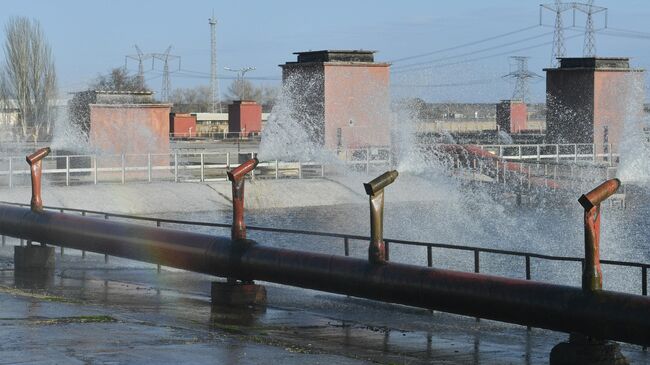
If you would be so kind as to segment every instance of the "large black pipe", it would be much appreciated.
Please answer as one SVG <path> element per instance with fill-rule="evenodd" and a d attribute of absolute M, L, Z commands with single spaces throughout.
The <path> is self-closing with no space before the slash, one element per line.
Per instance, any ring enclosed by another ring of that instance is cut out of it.
<path fill-rule="evenodd" d="M 622 341 L 646 346 L 650 345 L 650 299 L 642 296 L 606 291 L 589 292 L 573 287 L 394 263 L 374 265 L 365 260 L 267 247 L 249 241 L 248 245 L 233 245 L 231 239 L 196 233 L 144 226 L 52 212 L 33 212 L 28 209 L 0 204 L 0 234 L 41 242 L 164 265 L 222 277 L 234 277 L 260 280 L 465 315 L 566 332 L 579 333 L 597 338 Z"/>

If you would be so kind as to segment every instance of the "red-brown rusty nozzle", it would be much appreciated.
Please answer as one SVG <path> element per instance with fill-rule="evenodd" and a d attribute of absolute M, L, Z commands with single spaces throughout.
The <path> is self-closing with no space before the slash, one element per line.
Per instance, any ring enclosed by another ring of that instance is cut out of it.
<path fill-rule="evenodd" d="M 254 158 L 247 161 L 241 164 L 237 167 L 227 172 L 228 179 L 231 181 L 235 181 L 241 178 L 254 169 L 258 165 L 259 161 L 256 156 Z"/>
<path fill-rule="evenodd" d="M 50 147 L 46 147 L 38 150 L 28 156 L 26 156 L 26 160 L 29 165 L 31 166 L 35 163 L 39 162 L 40 161 L 48 155 L 51 151 Z"/>
<path fill-rule="evenodd" d="M 244 191 L 245 175 L 256 167 L 259 162 L 257 158 L 253 158 L 243 163 L 235 169 L 227 172 L 228 177 L 232 184 L 233 221 L 231 232 L 231 236 L 232 240 L 246 240 L 246 227 L 244 221 Z"/>
<path fill-rule="evenodd" d="M 620 180 L 615 178 L 606 181 L 591 191 L 581 196 L 578 201 L 584 209 L 584 219 L 585 239 L 584 243 L 585 249 L 585 258 L 582 275 L 582 289 L 586 291 L 598 291 L 602 289 L 603 285 L 602 271 L 600 263 L 600 223 L 601 219 L 600 208 L 601 203 L 616 192 L 620 185 Z"/>
<path fill-rule="evenodd" d="M 589 210 L 598 205 L 612 195 L 616 193 L 621 183 L 619 179 L 615 178 L 606 181 L 588 193 L 581 196 L 578 201 L 583 207 L 585 210 Z"/>
<path fill-rule="evenodd" d="M 398 175 L 397 171 L 393 170 L 385 173 L 374 179 L 368 183 L 364 183 L 364 188 L 369 196 L 370 210 L 371 240 L 368 253 L 370 263 L 377 264 L 382 264 L 386 263 L 386 252 L 385 243 L 383 240 L 383 222 L 384 200 L 384 188 L 396 180 Z"/>
<path fill-rule="evenodd" d="M 42 211 L 43 207 L 41 195 L 41 187 L 42 183 L 41 179 L 42 173 L 42 159 L 46 157 L 51 151 L 50 147 L 46 147 L 38 150 L 25 158 L 30 167 L 32 187 L 32 195 L 30 205 L 32 211 Z"/>
<path fill-rule="evenodd" d="M 398 176 L 398 172 L 395 170 L 391 170 L 393 171 L 388 171 L 369 182 L 363 184 L 366 192 L 369 195 L 374 195 L 378 192 L 382 190 L 387 186 L 394 182 Z"/>

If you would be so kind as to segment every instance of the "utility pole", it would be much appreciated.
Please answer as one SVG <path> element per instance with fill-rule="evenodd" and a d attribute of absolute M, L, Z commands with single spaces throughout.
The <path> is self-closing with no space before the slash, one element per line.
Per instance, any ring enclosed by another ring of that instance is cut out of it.
<path fill-rule="evenodd" d="M 163 69 L 161 95 L 161 100 L 166 102 L 170 102 L 171 86 L 169 66 L 170 60 L 178 60 L 178 68 L 180 71 L 180 56 L 172 55 L 170 53 L 172 46 L 170 45 L 164 53 L 156 53 L 152 54 L 152 57 L 163 62 Z"/>
<path fill-rule="evenodd" d="M 596 53 L 595 36 L 595 32 L 593 19 L 593 15 L 604 12 L 605 23 L 604 27 L 607 28 L 607 8 L 593 5 L 594 0 L 590 0 L 586 3 L 573 3 L 574 15 L 574 27 L 575 25 L 575 12 L 576 10 L 585 14 L 586 16 L 585 34 L 584 38 L 583 55 L 585 57 L 595 57 Z"/>
<path fill-rule="evenodd" d="M 566 50 L 564 44 L 563 24 L 562 13 L 575 7 L 573 3 L 562 3 L 561 0 L 556 0 L 554 4 L 540 4 L 540 25 L 542 25 L 542 14 L 544 9 L 551 11 L 555 14 L 555 19 L 553 45 L 553 50 L 551 62 L 552 67 L 558 67 L 558 58 L 561 58 L 565 56 Z"/>
<path fill-rule="evenodd" d="M 508 74 L 503 76 L 504 78 L 513 79 L 515 80 L 515 86 L 512 98 L 514 100 L 520 100 L 525 103 L 526 103 L 528 96 L 528 82 L 532 79 L 542 78 L 541 76 L 533 72 L 528 69 L 528 61 L 529 57 L 517 56 L 510 57 L 515 63 L 515 69 Z"/>
<path fill-rule="evenodd" d="M 222 113 L 222 106 L 220 101 L 219 88 L 217 76 L 217 65 L 216 38 L 216 26 L 217 22 L 214 16 L 214 11 L 212 15 L 209 19 L 209 23 L 211 32 L 211 62 L 210 83 L 210 87 L 211 111 Z"/>
<path fill-rule="evenodd" d="M 145 84 L 144 77 L 144 61 L 148 59 L 153 58 L 153 54 L 144 54 L 138 46 L 134 44 L 137 54 L 135 55 L 127 55 L 125 58 L 125 64 L 124 68 L 127 69 L 128 60 L 130 59 L 134 60 L 138 62 L 138 83 L 140 88 L 143 89 Z M 153 62 L 152 67 L 153 69 Z"/>
<path fill-rule="evenodd" d="M 243 94 L 244 90 L 243 91 L 244 83 L 244 78 L 246 73 L 256 70 L 256 68 L 254 67 L 246 67 L 239 69 L 235 69 L 227 67 L 224 67 L 225 70 L 237 73 L 237 77 L 235 81 L 236 82 L 238 83 L 240 88 L 241 88 L 240 92 Z M 244 99 L 245 95 L 239 95 L 240 99 Z"/>

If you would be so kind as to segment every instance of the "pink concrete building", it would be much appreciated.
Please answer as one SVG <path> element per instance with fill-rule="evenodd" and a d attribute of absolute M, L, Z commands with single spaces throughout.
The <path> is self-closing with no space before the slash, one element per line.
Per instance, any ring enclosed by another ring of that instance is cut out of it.
<path fill-rule="evenodd" d="M 253 101 L 245 100 L 241 100 L 239 101 L 235 101 L 228 106 L 228 123 L 229 127 L 228 131 L 232 133 L 240 133 L 245 137 L 252 133 L 260 133 L 262 128 L 262 106 Z"/>
<path fill-rule="evenodd" d="M 496 118 L 498 129 L 513 134 L 521 133 L 527 129 L 528 113 L 526 104 L 519 100 L 503 100 L 496 106 Z"/>
<path fill-rule="evenodd" d="M 283 71 L 283 83 L 287 84 L 296 103 L 303 106 L 297 118 L 310 123 L 309 131 L 313 140 L 329 149 L 336 150 L 351 148 L 390 146 L 389 81 L 389 63 L 374 63 L 374 52 L 358 50 L 323 50 L 321 51 L 297 52 L 297 62 L 288 62 L 281 66 Z"/>

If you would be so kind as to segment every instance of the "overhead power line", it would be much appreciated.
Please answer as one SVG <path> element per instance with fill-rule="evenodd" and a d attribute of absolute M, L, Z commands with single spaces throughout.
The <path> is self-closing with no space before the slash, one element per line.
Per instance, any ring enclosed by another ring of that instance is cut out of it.
<path fill-rule="evenodd" d="M 405 69 L 426 64 L 434 63 L 447 60 L 468 56 L 501 48 L 506 47 L 517 44 L 527 42 L 531 40 L 544 37 L 549 35 L 554 32 L 548 32 L 546 33 L 537 35 L 521 39 L 514 41 L 501 44 L 485 48 L 464 53 L 455 55 L 448 56 L 432 60 L 425 61 L 399 66 L 392 67 L 394 70 L 398 70 Z"/>
<path fill-rule="evenodd" d="M 468 63 L 501 56 L 524 51 L 545 46 L 552 44 L 554 43 L 550 41 L 516 49 L 508 50 L 507 51 L 489 55 L 480 57 L 466 59 L 455 62 L 448 63 L 434 64 L 417 68 L 398 70 L 391 73 L 397 74 L 401 73 L 418 71 L 436 68 L 440 68 L 459 64 Z M 572 36 L 566 37 L 566 39 L 572 39 L 581 36 L 581 34 L 577 34 Z"/>
<path fill-rule="evenodd" d="M 471 46 L 501 38 L 505 37 L 539 27 L 539 25 L 534 25 L 512 31 L 489 37 L 455 46 L 445 48 L 419 54 L 400 58 L 395 59 L 388 61 L 391 63 L 395 63 L 418 58 L 424 57 L 436 54 L 450 51 L 466 47 Z"/>
<path fill-rule="evenodd" d="M 431 88 L 454 87 L 467 86 L 483 84 L 489 84 L 498 81 L 503 80 L 499 77 L 494 78 L 476 80 L 472 80 L 464 82 L 446 83 L 430 84 L 432 83 L 424 84 L 402 84 L 404 83 L 391 84 L 391 87 L 398 87 L 421 88 Z"/>

